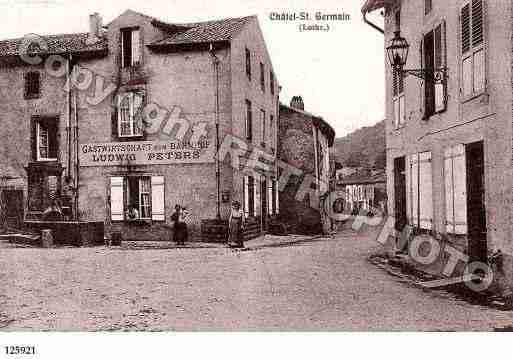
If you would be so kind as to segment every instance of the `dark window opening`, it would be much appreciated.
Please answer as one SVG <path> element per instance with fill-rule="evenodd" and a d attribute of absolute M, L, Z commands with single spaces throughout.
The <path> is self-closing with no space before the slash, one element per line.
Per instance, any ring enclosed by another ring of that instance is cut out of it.
<path fill-rule="evenodd" d="M 254 217 L 255 215 L 255 182 L 254 177 L 250 176 L 248 176 L 248 213 L 250 217 Z"/>
<path fill-rule="evenodd" d="M 28 72 L 25 76 L 25 95 L 24 93 L 25 98 L 29 99 L 34 98 L 38 98 L 40 95 L 40 73 L 38 72 Z"/>
<path fill-rule="evenodd" d="M 432 0 L 425 0 L 425 15 L 429 14 L 431 12 L 432 8 Z"/>
<path fill-rule="evenodd" d="M 246 101 L 246 121 L 245 125 L 246 139 L 251 141 L 252 139 L 252 106 L 251 101 L 247 100 Z"/>
<path fill-rule="evenodd" d="M 435 68 L 435 58 L 434 54 L 435 48 L 434 39 L 434 35 L 433 31 L 431 31 L 424 36 L 424 63 L 425 69 L 429 72 L 433 72 Z M 426 81 L 424 86 L 425 90 L 425 112 L 424 117 L 428 118 L 435 113 L 435 86 L 433 81 Z"/>
<path fill-rule="evenodd" d="M 273 96 L 275 93 L 275 86 L 274 81 L 275 83 L 274 74 L 271 70 L 270 75 L 270 91 Z"/>
<path fill-rule="evenodd" d="M 250 81 L 251 79 L 251 55 L 250 50 L 246 48 L 245 52 L 246 62 L 246 73 Z"/>
<path fill-rule="evenodd" d="M 128 67 L 137 66 L 140 62 L 140 49 L 140 33 L 139 29 L 122 29 L 121 32 L 121 56 L 122 60 L 121 63 L 123 68 Z"/>
<path fill-rule="evenodd" d="M 265 91 L 265 65 L 262 63 L 260 63 L 260 83 L 262 91 L 266 92 Z"/>
<path fill-rule="evenodd" d="M 32 136 L 33 140 L 32 145 L 33 160 L 38 161 L 44 161 L 57 160 L 58 156 L 58 122 L 56 118 L 35 118 L 33 121 Z"/>

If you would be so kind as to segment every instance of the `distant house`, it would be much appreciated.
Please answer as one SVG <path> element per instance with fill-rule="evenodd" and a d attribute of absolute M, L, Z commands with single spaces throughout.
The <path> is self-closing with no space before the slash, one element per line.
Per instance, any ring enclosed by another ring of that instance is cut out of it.
<path fill-rule="evenodd" d="M 337 188 L 338 198 L 344 198 L 343 202 L 334 203 L 335 212 L 358 213 L 362 210 L 374 212 L 378 209 L 383 212 L 386 208 L 387 195 L 386 194 L 386 175 L 385 171 L 361 171 L 342 178 L 337 178 Z"/>
<path fill-rule="evenodd" d="M 280 111 L 278 153 L 279 160 L 286 163 L 296 169 L 300 174 L 292 176 L 285 187 L 280 193 L 280 219 L 289 226 L 292 232 L 301 233 L 316 233 L 327 232 L 332 228 L 328 217 L 323 209 L 326 201 L 329 201 L 330 181 L 334 174 L 334 163 L 330 159 L 330 150 L 334 143 L 335 132 L 331 126 L 320 117 L 304 111 L 304 102 L 300 96 L 294 96 L 289 106 L 280 103 Z M 310 181 L 312 185 L 307 190 L 301 186 Z"/>

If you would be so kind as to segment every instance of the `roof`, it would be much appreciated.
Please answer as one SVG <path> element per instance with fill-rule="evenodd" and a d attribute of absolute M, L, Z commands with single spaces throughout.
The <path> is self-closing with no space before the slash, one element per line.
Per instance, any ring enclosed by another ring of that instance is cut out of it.
<path fill-rule="evenodd" d="M 366 0 L 361 10 L 363 14 L 365 14 L 369 12 L 392 5 L 398 1 L 396 0 Z"/>
<path fill-rule="evenodd" d="M 230 40 L 241 31 L 248 21 L 257 17 L 255 16 L 247 16 L 249 17 L 231 18 L 205 22 L 182 24 L 167 25 L 170 26 L 174 26 L 182 29 L 161 40 L 154 42 L 149 46 L 160 46 L 173 45 L 217 42 Z"/>
<path fill-rule="evenodd" d="M 89 37 L 89 33 L 76 33 L 74 34 L 65 34 L 41 36 L 48 47 L 48 49 L 37 48 L 30 52 L 33 53 L 47 53 L 52 54 L 75 53 L 98 52 L 104 52 L 108 50 L 107 41 L 103 39 L 91 44 L 86 41 Z M 10 39 L 0 41 L 0 57 L 13 56 L 19 56 L 23 42 L 26 37 L 22 38 Z M 34 45 L 36 44 L 33 40 Z"/>
<path fill-rule="evenodd" d="M 280 111 L 283 109 L 289 111 L 298 113 L 308 117 L 311 117 L 314 123 L 321 131 L 327 138 L 329 147 L 333 147 L 335 136 L 335 130 L 321 117 L 308 112 L 303 110 L 288 106 L 280 102 Z"/>
<path fill-rule="evenodd" d="M 386 183 L 386 176 L 385 172 L 380 172 L 373 175 L 368 174 L 356 173 L 349 176 L 345 177 L 340 180 L 337 180 L 337 185 L 350 185 L 367 184 Z"/>

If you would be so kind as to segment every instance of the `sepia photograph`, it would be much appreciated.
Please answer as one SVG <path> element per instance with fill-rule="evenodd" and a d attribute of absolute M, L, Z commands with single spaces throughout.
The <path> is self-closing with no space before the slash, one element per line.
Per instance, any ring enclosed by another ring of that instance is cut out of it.
<path fill-rule="evenodd" d="M 21 342 L 1 335 L 56 333 L 90 333 L 105 338 L 114 332 L 133 339 L 136 334 L 219 333 L 339 333 L 512 332 L 513 322 L 513 0 L 421 0 L 217 1 L 140 1 L 0 0 L 0 339 L 2 358 L 38 358 L 39 346 L 27 336 Z"/>

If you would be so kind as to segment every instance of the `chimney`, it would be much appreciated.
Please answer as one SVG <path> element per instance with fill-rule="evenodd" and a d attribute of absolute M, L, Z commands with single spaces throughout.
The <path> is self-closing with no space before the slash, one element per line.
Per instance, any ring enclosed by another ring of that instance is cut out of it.
<path fill-rule="evenodd" d="M 99 13 L 95 12 L 95 13 L 89 15 L 89 25 L 90 31 L 89 29 L 88 43 L 92 43 L 96 42 L 100 39 L 101 35 L 102 25 L 102 19 Z"/>
<path fill-rule="evenodd" d="M 293 96 L 290 103 L 290 107 L 303 111 L 304 111 L 304 104 L 303 100 L 301 96 Z"/>

